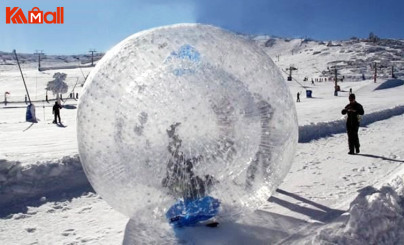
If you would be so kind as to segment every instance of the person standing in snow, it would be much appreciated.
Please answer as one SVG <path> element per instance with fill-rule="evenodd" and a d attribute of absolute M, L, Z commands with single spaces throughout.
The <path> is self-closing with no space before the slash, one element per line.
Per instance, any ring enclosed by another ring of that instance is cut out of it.
<path fill-rule="evenodd" d="M 300 102 L 300 92 L 298 92 L 297 95 L 297 102 Z"/>
<path fill-rule="evenodd" d="M 62 108 L 61 104 L 60 106 L 56 100 L 54 107 L 53 105 L 53 109 L 54 119 L 53 123 L 55 124 L 57 123 L 57 119 L 59 120 L 59 124 L 61 124 L 60 113 L 60 109 Z"/>
<path fill-rule="evenodd" d="M 343 109 L 341 113 L 344 115 L 347 114 L 347 120 L 346 124 L 348 137 L 348 142 L 349 150 L 348 154 L 354 154 L 354 148 L 356 151 L 356 153 L 360 153 L 360 145 L 359 140 L 358 133 L 360 122 L 360 116 L 364 115 L 364 110 L 362 106 L 362 105 L 357 102 L 356 103 L 355 93 L 354 95 L 353 93 L 349 95 L 349 99 L 350 103 Z"/>
<path fill-rule="evenodd" d="M 6 91 L 4 95 L 4 103 L 6 107 L 7 105 L 7 97 L 10 93 Z"/>

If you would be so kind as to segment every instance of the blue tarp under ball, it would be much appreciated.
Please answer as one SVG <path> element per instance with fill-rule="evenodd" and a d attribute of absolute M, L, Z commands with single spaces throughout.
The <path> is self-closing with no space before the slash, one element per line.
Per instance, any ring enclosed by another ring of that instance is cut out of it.
<path fill-rule="evenodd" d="M 179 201 L 172 206 L 166 213 L 166 217 L 172 226 L 176 227 L 191 226 L 196 224 L 199 222 L 207 220 L 217 215 L 219 211 L 220 204 L 219 200 L 209 196 L 207 196 L 196 200 L 186 201 Z"/>

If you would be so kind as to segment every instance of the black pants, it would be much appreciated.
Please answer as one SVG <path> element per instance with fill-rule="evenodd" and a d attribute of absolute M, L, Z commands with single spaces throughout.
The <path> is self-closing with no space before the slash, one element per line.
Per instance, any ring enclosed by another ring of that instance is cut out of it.
<path fill-rule="evenodd" d="M 358 150 L 360 146 L 358 134 L 359 126 L 349 126 L 351 127 L 347 127 L 348 140 L 349 150 L 350 152 L 354 152 L 354 149 Z"/>
<path fill-rule="evenodd" d="M 54 115 L 54 119 L 53 123 L 57 123 L 57 117 L 59 121 L 59 123 L 61 123 L 60 114 L 61 113 L 55 113 Z"/>

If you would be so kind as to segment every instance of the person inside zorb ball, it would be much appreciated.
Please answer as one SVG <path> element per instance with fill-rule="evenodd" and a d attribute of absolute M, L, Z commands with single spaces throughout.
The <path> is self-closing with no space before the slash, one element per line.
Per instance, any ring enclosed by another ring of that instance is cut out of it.
<path fill-rule="evenodd" d="M 133 219 L 139 218 L 165 220 L 176 227 L 195 225 L 218 216 L 225 219 L 248 210 L 253 210 L 264 204 L 286 175 L 292 163 L 297 143 L 297 118 L 293 98 L 279 70 L 269 57 L 255 43 L 235 34 L 213 26 L 197 24 L 180 24 L 147 30 L 133 35 L 124 40 L 107 53 L 98 63 L 87 80 L 78 106 L 77 125 L 78 147 L 84 170 L 93 187 L 112 207 Z"/>

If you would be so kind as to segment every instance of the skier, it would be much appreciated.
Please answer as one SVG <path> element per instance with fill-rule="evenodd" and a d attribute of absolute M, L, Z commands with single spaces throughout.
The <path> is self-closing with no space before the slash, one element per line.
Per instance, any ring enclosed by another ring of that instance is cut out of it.
<path fill-rule="evenodd" d="M 354 95 L 353 93 L 349 95 L 349 99 L 350 103 L 343 109 L 341 113 L 344 115 L 347 114 L 347 121 L 346 123 L 348 138 L 349 151 L 348 154 L 354 154 L 354 148 L 356 151 L 356 153 L 360 153 L 360 145 L 359 140 L 358 133 L 360 122 L 360 117 L 364 114 L 364 110 L 361 104 L 357 103 L 355 99 L 355 93 Z"/>
<path fill-rule="evenodd" d="M 297 102 L 300 102 L 300 92 L 298 92 L 297 95 Z"/>
<path fill-rule="evenodd" d="M 60 109 L 62 108 L 61 104 L 60 106 L 56 100 L 54 107 L 53 105 L 53 109 L 54 119 L 53 123 L 55 124 L 57 123 L 57 119 L 59 120 L 59 124 L 61 124 L 60 113 Z"/>

